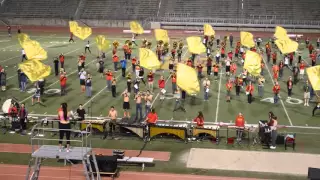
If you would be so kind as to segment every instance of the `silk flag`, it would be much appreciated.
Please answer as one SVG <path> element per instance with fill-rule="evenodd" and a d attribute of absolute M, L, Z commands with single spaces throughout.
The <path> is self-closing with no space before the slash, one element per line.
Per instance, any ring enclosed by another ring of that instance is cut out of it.
<path fill-rule="evenodd" d="M 97 35 L 99 36 L 96 36 L 95 41 L 96 39 L 96 44 L 99 50 L 101 51 L 105 51 L 109 48 L 110 44 L 111 43 L 107 40 L 106 40 L 105 36 L 101 35 Z"/>
<path fill-rule="evenodd" d="M 200 85 L 198 79 L 197 73 L 195 69 L 191 67 L 181 63 L 180 62 L 177 66 L 177 84 L 178 86 L 189 94 L 192 95 L 197 94 L 200 90 Z"/>
<path fill-rule="evenodd" d="M 30 80 L 30 81 L 34 82 L 44 78 L 50 75 L 51 71 L 51 67 L 40 62 L 41 61 L 33 60 L 28 60 L 18 65 L 22 72 L 24 72 Z"/>
<path fill-rule="evenodd" d="M 275 33 L 274 36 L 278 39 L 287 39 L 288 38 L 287 31 L 283 28 L 279 26 L 278 25 L 275 29 Z"/>
<path fill-rule="evenodd" d="M 206 48 L 201 41 L 201 38 L 199 37 L 188 37 L 187 40 L 188 48 L 191 53 L 196 54 L 200 54 L 204 52 L 206 52 Z"/>
<path fill-rule="evenodd" d="M 41 47 L 40 43 L 34 40 L 27 40 L 22 43 L 22 47 L 25 51 L 27 58 L 33 60 L 42 60 L 47 59 L 47 52 Z"/>
<path fill-rule="evenodd" d="M 89 27 L 82 27 L 78 26 L 72 33 L 77 37 L 81 39 L 82 40 L 84 40 L 89 37 L 92 33 L 92 29 Z"/>
<path fill-rule="evenodd" d="M 139 55 L 140 61 L 140 65 L 145 68 L 148 69 L 153 70 L 151 69 L 156 69 L 160 68 L 160 63 L 158 59 L 158 58 L 154 52 L 149 49 L 145 48 L 139 48 Z"/>
<path fill-rule="evenodd" d="M 244 68 L 251 74 L 256 77 L 260 75 L 261 71 L 261 57 L 258 53 L 251 51 L 246 51 L 246 55 L 244 64 Z"/>
<path fill-rule="evenodd" d="M 210 24 L 204 24 L 204 35 L 207 36 L 214 36 L 215 34 L 215 32 Z"/>
<path fill-rule="evenodd" d="M 157 41 L 161 41 L 160 40 L 164 42 L 164 43 L 168 43 L 169 42 L 169 38 L 167 30 L 160 29 L 156 29 L 154 30 L 155 36 Z"/>
<path fill-rule="evenodd" d="M 298 48 L 298 43 L 295 41 L 294 41 L 287 37 L 286 39 L 277 39 L 275 42 L 275 43 L 283 55 L 284 54 L 289 54 L 287 53 L 295 52 Z"/>
<path fill-rule="evenodd" d="M 311 84 L 313 89 L 316 91 L 320 91 L 320 65 L 318 65 L 316 66 L 310 67 L 306 69 L 306 70 L 308 77 L 309 80 Z"/>
<path fill-rule="evenodd" d="M 22 46 L 23 43 L 29 40 L 30 40 L 30 38 L 27 34 L 23 33 L 19 33 L 21 34 L 18 34 L 18 40 L 21 46 Z"/>
<path fill-rule="evenodd" d="M 255 46 L 255 43 L 253 39 L 253 35 L 251 33 L 247 32 L 240 32 L 240 34 L 241 44 L 246 47 L 251 48 Z"/>
<path fill-rule="evenodd" d="M 136 21 L 131 21 L 130 24 L 130 28 L 133 33 L 138 34 L 143 34 L 144 30 L 140 24 Z"/>
<path fill-rule="evenodd" d="M 76 29 L 78 27 L 78 23 L 75 21 L 69 21 L 70 32 L 72 32 L 73 33 Z"/>

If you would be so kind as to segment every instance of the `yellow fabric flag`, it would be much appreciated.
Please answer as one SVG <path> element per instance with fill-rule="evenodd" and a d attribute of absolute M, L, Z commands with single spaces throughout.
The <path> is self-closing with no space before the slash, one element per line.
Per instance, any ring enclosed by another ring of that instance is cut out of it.
<path fill-rule="evenodd" d="M 77 27 L 78 27 L 78 23 L 75 21 L 69 21 L 70 32 L 74 33 L 72 32 L 76 31 Z"/>
<path fill-rule="evenodd" d="M 316 66 L 310 67 L 306 69 L 306 70 L 308 77 L 309 80 L 311 84 L 313 89 L 316 91 L 320 91 L 320 65 L 318 65 Z"/>
<path fill-rule="evenodd" d="M 47 59 L 47 52 L 41 47 L 40 43 L 34 40 L 26 40 L 28 41 L 24 41 L 21 46 L 25 51 L 26 55 L 28 59 L 37 60 L 42 60 Z"/>
<path fill-rule="evenodd" d="M 260 75 L 261 71 L 261 57 L 258 53 L 251 51 L 247 50 L 249 51 L 246 51 L 246 55 L 244 64 L 244 68 L 251 74 L 256 77 Z"/>
<path fill-rule="evenodd" d="M 24 72 L 30 80 L 30 81 L 34 82 L 44 78 L 50 75 L 51 71 L 51 67 L 40 62 L 41 61 L 33 60 L 26 60 L 26 61 L 18 65 L 22 72 Z"/>
<path fill-rule="evenodd" d="M 144 30 L 140 24 L 136 21 L 131 21 L 130 24 L 130 28 L 133 33 L 138 34 L 143 34 L 144 32 Z"/>
<path fill-rule="evenodd" d="M 180 62 L 177 66 L 177 84 L 178 86 L 189 94 L 192 95 L 197 94 L 200 90 L 200 86 L 199 81 L 197 75 L 197 73 L 195 69 L 191 67 L 181 63 Z"/>
<path fill-rule="evenodd" d="M 82 27 L 78 26 L 73 33 L 74 35 L 82 40 L 84 40 L 89 37 L 92 33 L 92 29 L 89 27 Z"/>
<path fill-rule="evenodd" d="M 255 43 L 253 39 L 253 35 L 251 33 L 247 32 L 245 32 L 241 31 L 240 34 L 241 44 L 246 47 L 251 48 L 255 46 Z"/>
<path fill-rule="evenodd" d="M 200 54 L 204 52 L 206 52 L 206 48 L 201 41 L 201 38 L 199 37 L 188 37 L 187 40 L 188 48 L 191 53 L 196 54 Z"/>
<path fill-rule="evenodd" d="M 21 46 L 22 46 L 23 43 L 29 40 L 30 40 L 30 38 L 27 34 L 23 33 L 19 33 L 21 34 L 18 34 L 18 40 Z"/>
<path fill-rule="evenodd" d="M 288 38 L 287 31 L 283 28 L 279 26 L 276 26 L 275 31 L 275 32 L 274 36 L 278 39 L 287 39 Z"/>
<path fill-rule="evenodd" d="M 139 48 L 139 51 L 140 65 L 143 67 L 147 69 L 156 69 L 160 68 L 160 63 L 158 59 L 158 58 L 154 52 L 149 49 L 145 48 Z"/>
<path fill-rule="evenodd" d="M 210 24 L 204 24 L 204 35 L 209 36 L 214 36 L 215 34 L 215 32 Z"/>
<path fill-rule="evenodd" d="M 159 29 L 155 29 L 154 31 L 157 42 L 158 41 L 162 40 L 164 43 L 168 43 L 169 42 L 169 38 L 167 30 Z"/>
<path fill-rule="evenodd" d="M 101 35 L 97 35 L 99 36 L 96 36 L 95 41 L 96 39 L 96 44 L 99 50 L 101 51 L 105 51 L 109 48 L 110 44 L 110 41 L 106 40 L 105 36 Z"/>
<path fill-rule="evenodd" d="M 277 39 L 275 42 L 275 43 L 281 52 L 283 54 L 287 54 L 293 52 L 295 52 L 298 48 L 299 45 L 298 44 L 296 41 L 294 41 L 287 37 L 286 39 Z"/>

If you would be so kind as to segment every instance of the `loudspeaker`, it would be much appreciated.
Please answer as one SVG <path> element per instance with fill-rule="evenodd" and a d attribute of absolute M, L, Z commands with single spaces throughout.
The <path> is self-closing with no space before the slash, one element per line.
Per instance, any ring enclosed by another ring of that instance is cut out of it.
<path fill-rule="evenodd" d="M 285 138 L 284 140 L 285 136 L 284 134 L 279 134 L 277 135 L 276 144 L 279 145 L 284 145 L 285 143 Z"/>
<path fill-rule="evenodd" d="M 115 156 L 103 156 L 98 155 L 97 157 L 96 155 L 97 164 L 100 172 L 112 173 L 116 172 L 117 168 L 117 157 Z M 92 157 L 90 157 L 91 167 L 92 165 L 93 172 L 96 172 L 96 170 L 93 163 Z"/>
<path fill-rule="evenodd" d="M 308 171 L 308 178 L 311 180 L 320 180 L 320 169 L 316 168 L 310 168 L 309 166 Z"/>

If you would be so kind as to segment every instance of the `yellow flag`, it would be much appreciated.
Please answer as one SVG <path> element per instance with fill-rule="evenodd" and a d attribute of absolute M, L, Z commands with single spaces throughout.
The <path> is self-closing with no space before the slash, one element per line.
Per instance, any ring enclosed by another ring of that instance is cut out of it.
<path fill-rule="evenodd" d="M 310 67 L 306 69 L 306 70 L 308 77 L 309 80 L 311 84 L 313 89 L 316 91 L 320 91 L 320 65 L 318 65 L 316 66 Z"/>
<path fill-rule="evenodd" d="M 214 36 L 215 34 L 215 32 L 210 24 L 204 24 L 204 35 L 209 36 Z"/>
<path fill-rule="evenodd" d="M 89 37 L 92 33 L 92 29 L 89 27 L 82 27 L 78 26 L 73 32 L 74 35 L 79 38 L 83 40 L 84 40 Z"/>
<path fill-rule="evenodd" d="M 298 48 L 298 43 L 294 41 L 287 37 L 286 39 L 277 39 L 275 42 L 275 43 L 281 52 L 281 53 L 286 54 L 293 52 L 295 52 Z"/>
<path fill-rule="evenodd" d="M 275 33 L 274 36 L 278 39 L 287 39 L 288 38 L 287 31 L 283 28 L 279 26 L 278 25 L 275 29 Z"/>
<path fill-rule="evenodd" d="M 200 54 L 204 52 L 206 52 L 206 48 L 201 41 L 201 38 L 199 37 L 188 37 L 187 40 L 188 48 L 191 53 L 196 54 Z"/>
<path fill-rule="evenodd" d="M 155 36 L 157 41 L 160 41 L 161 40 L 165 43 L 169 42 L 169 38 L 167 30 L 160 29 L 156 29 L 154 30 Z"/>
<path fill-rule="evenodd" d="M 70 32 L 74 32 L 77 28 L 78 27 L 78 23 L 75 21 L 69 21 Z"/>
<path fill-rule="evenodd" d="M 96 36 L 95 41 L 96 39 L 96 44 L 99 50 L 101 51 L 105 51 L 109 48 L 110 44 L 110 41 L 106 40 L 105 36 L 101 35 L 97 35 L 99 36 Z"/>
<path fill-rule="evenodd" d="M 47 59 L 47 52 L 41 47 L 40 43 L 34 40 L 26 40 L 28 41 L 24 41 L 21 46 L 25 51 L 26 55 L 28 59 L 37 60 L 42 60 Z"/>
<path fill-rule="evenodd" d="M 145 48 L 139 48 L 139 51 L 140 65 L 143 67 L 147 69 L 158 69 L 160 67 L 160 63 L 156 54 L 149 49 Z"/>
<path fill-rule="evenodd" d="M 130 24 L 130 28 L 133 33 L 138 34 L 143 34 L 144 30 L 140 24 L 136 21 L 131 21 Z"/>
<path fill-rule="evenodd" d="M 254 76 L 259 76 L 261 71 L 261 57 L 258 53 L 251 51 L 246 51 L 246 55 L 244 64 L 244 68 L 251 74 Z"/>
<path fill-rule="evenodd" d="M 200 90 L 200 85 L 198 79 L 196 70 L 191 67 L 181 63 L 180 62 L 177 66 L 177 84 L 178 86 L 189 94 L 192 95 L 197 94 Z"/>
<path fill-rule="evenodd" d="M 23 43 L 29 40 L 30 40 L 30 38 L 27 34 L 23 33 L 19 33 L 21 34 L 18 34 L 18 40 L 21 46 L 22 46 Z"/>
<path fill-rule="evenodd" d="M 26 60 L 26 61 L 18 65 L 22 72 L 24 72 L 27 76 L 32 82 L 37 81 L 40 79 L 42 79 L 50 75 L 51 71 L 51 67 L 40 62 L 41 61 L 33 60 Z"/>
<path fill-rule="evenodd" d="M 255 46 L 255 43 L 253 39 L 253 35 L 251 33 L 247 32 L 240 32 L 240 34 L 241 44 L 246 47 L 251 48 Z"/>

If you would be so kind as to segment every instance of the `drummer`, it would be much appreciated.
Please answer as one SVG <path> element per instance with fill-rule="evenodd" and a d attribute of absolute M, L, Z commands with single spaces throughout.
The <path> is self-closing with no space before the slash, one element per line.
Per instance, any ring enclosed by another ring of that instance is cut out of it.
<path fill-rule="evenodd" d="M 245 127 L 245 120 L 243 114 L 240 112 L 236 118 L 235 124 L 236 128 L 237 140 L 238 143 L 240 144 L 242 140 L 243 131 Z"/>
<path fill-rule="evenodd" d="M 145 132 L 147 137 L 148 137 L 148 141 L 150 141 L 150 135 L 149 131 L 150 127 L 151 126 L 155 125 L 158 119 L 158 117 L 157 112 L 156 114 L 154 107 L 153 109 L 152 107 L 151 112 L 148 113 L 145 121 L 143 122 L 146 123 L 146 128 Z"/>
<path fill-rule="evenodd" d="M 197 127 L 203 128 L 204 124 L 204 117 L 202 112 L 200 111 L 199 110 L 198 115 L 193 121 L 194 122 L 197 124 Z"/>

